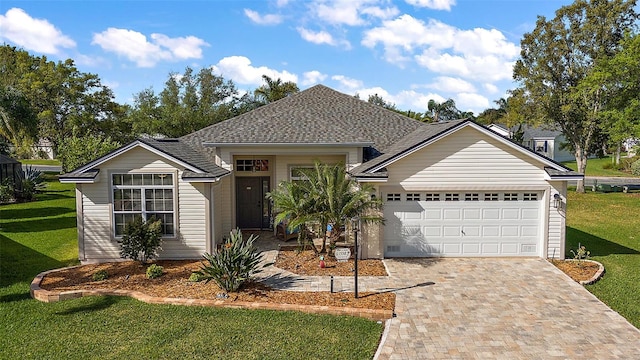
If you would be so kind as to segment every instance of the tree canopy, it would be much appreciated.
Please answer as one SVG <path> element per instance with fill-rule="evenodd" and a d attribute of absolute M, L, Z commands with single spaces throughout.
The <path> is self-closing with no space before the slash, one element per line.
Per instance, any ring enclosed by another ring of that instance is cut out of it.
<path fill-rule="evenodd" d="M 289 81 L 283 82 L 280 78 L 274 79 L 266 75 L 262 75 L 262 77 L 264 84 L 259 87 L 254 91 L 254 95 L 257 100 L 263 104 L 267 104 L 281 99 L 287 97 L 300 91 L 296 83 Z"/>
<path fill-rule="evenodd" d="M 554 124 L 560 128 L 575 154 L 578 166 L 578 171 L 584 173 L 587 162 L 588 151 L 598 132 L 601 116 L 606 104 L 606 92 L 602 85 L 588 80 L 598 64 L 615 56 L 621 49 L 624 33 L 635 31 L 635 23 L 638 17 L 634 9 L 636 1 L 612 0 L 576 0 L 573 4 L 560 8 L 553 19 L 548 20 L 544 17 L 539 17 L 534 30 L 524 35 L 521 44 L 521 56 L 514 68 L 514 78 L 519 84 L 519 93 L 533 110 L 532 117 L 539 122 Z M 579 182 L 577 191 L 584 192 L 584 183 Z"/>

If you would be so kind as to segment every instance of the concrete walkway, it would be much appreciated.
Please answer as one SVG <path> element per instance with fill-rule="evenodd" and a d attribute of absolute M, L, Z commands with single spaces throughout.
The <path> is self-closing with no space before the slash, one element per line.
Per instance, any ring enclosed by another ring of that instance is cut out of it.
<path fill-rule="evenodd" d="M 359 277 L 359 291 L 392 291 L 396 293 L 396 317 L 388 321 L 376 359 L 640 359 L 640 331 L 544 259 L 525 259 L 468 258 L 464 259 L 384 259 L 390 277 Z M 303 277 L 271 267 L 261 274 L 263 281 L 283 290 L 314 291 L 329 291 L 329 277 Z M 353 291 L 353 277 L 335 277 L 335 291 Z M 275 261 L 278 242 L 264 241 L 261 246 L 266 251 L 267 261 Z"/>

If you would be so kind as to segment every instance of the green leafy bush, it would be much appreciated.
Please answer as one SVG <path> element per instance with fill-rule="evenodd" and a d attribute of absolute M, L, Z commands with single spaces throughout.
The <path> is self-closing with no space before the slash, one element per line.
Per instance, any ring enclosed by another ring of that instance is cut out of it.
<path fill-rule="evenodd" d="M 127 258 L 132 260 L 139 261 L 143 264 L 157 256 L 157 252 L 161 249 L 161 221 L 152 217 L 147 221 L 143 221 L 141 217 L 137 216 L 134 220 L 126 224 L 122 239 L 118 240 L 121 245 L 121 249 L 120 254 L 122 258 Z"/>
<path fill-rule="evenodd" d="M 574 256 L 574 260 L 577 261 L 579 266 L 582 267 L 583 265 L 583 260 L 587 260 L 590 256 L 591 252 L 587 250 L 585 246 L 579 243 L 578 246 L 577 250 L 575 252 L 572 248 L 570 251 L 573 255 Z"/>
<path fill-rule="evenodd" d="M 146 273 L 146 275 L 148 279 L 154 279 L 159 277 L 163 275 L 163 271 L 164 269 L 163 267 L 156 264 L 152 264 L 147 268 Z"/>
<path fill-rule="evenodd" d="M 230 237 L 219 249 L 215 250 L 212 254 L 206 253 L 203 256 L 206 262 L 202 261 L 201 270 L 197 272 L 201 277 L 200 281 L 208 282 L 212 280 L 221 288 L 228 292 L 235 292 L 248 280 L 254 275 L 261 272 L 263 268 L 271 264 L 260 265 L 262 258 L 262 254 L 253 246 L 256 236 L 252 235 L 244 242 L 241 230 L 231 231 Z"/>
<path fill-rule="evenodd" d="M 636 160 L 638 161 L 633 162 L 631 166 L 630 165 L 631 172 L 633 175 L 640 176 L 640 160 Z"/>
<path fill-rule="evenodd" d="M 199 282 L 203 280 L 204 280 L 203 276 L 201 275 L 197 272 L 193 272 L 190 276 L 188 280 L 190 282 Z"/>
<path fill-rule="evenodd" d="M 15 194 L 13 186 L 9 181 L 6 181 L 2 184 L 0 184 L 0 203 L 7 203 L 11 202 L 16 199 L 14 198 Z"/>
<path fill-rule="evenodd" d="M 92 280 L 95 281 L 100 281 L 104 280 L 108 278 L 108 273 L 107 271 L 103 269 L 96 272 L 92 275 Z"/>

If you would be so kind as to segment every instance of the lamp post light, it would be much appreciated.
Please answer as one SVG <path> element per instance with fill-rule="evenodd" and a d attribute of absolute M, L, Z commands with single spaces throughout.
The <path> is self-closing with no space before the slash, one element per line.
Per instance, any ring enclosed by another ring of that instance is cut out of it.
<path fill-rule="evenodd" d="M 359 218 L 355 217 L 351 219 L 354 233 L 354 283 L 355 287 L 354 292 L 356 300 L 358 297 L 358 254 L 359 256 L 358 247 L 358 238 L 359 222 Z"/>

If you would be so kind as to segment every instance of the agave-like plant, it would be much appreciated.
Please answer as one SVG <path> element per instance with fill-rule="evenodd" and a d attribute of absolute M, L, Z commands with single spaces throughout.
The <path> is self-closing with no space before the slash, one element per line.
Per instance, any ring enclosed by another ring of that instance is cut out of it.
<path fill-rule="evenodd" d="M 18 195 L 24 201 L 31 201 L 35 199 L 35 194 L 43 191 L 46 186 L 46 183 L 42 171 L 36 169 L 30 165 L 25 168 L 26 169 L 22 172 Z"/>
<path fill-rule="evenodd" d="M 222 289 L 227 292 L 235 292 L 247 281 L 254 275 L 260 273 L 264 267 L 271 265 L 269 264 L 260 264 L 262 260 L 262 253 L 252 245 L 258 236 L 251 235 L 247 240 L 243 240 L 243 236 L 240 230 L 236 229 L 230 233 L 230 237 L 220 248 L 215 250 L 212 254 L 206 253 L 203 256 L 204 260 L 201 265 L 201 269 L 196 272 L 198 275 L 198 281 L 213 281 Z"/>

